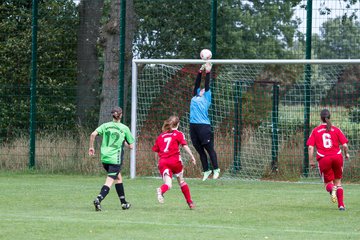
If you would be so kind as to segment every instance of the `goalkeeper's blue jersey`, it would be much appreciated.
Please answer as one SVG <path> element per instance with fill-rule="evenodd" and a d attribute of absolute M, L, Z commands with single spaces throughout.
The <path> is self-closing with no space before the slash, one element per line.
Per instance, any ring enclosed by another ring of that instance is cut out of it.
<path fill-rule="evenodd" d="M 211 90 L 207 91 L 206 90 L 202 97 L 199 96 L 199 95 L 194 96 L 191 100 L 190 109 L 190 123 L 197 124 L 209 124 L 210 126 L 210 122 L 208 114 L 208 110 L 211 104 Z M 199 94 L 200 90 L 200 87 L 197 91 L 198 95 Z"/>

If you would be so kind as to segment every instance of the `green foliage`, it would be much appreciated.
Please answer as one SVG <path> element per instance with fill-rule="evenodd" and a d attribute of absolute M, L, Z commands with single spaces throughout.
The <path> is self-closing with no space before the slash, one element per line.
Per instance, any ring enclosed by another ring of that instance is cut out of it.
<path fill-rule="evenodd" d="M 349 112 L 349 117 L 350 121 L 356 123 L 360 123 L 360 109 L 358 105 L 357 107 L 350 108 L 352 109 Z"/>
<path fill-rule="evenodd" d="M 314 41 L 317 42 L 318 46 L 315 46 L 315 53 L 317 59 L 356 59 L 360 58 L 360 53 L 359 49 L 360 43 L 360 22 L 354 20 L 348 19 L 344 20 L 340 17 L 329 20 L 323 23 L 322 27 L 320 29 L 320 36 L 314 36 Z"/>
<path fill-rule="evenodd" d="M 225 0 L 218 3 L 217 28 L 217 53 L 216 58 L 284 58 L 288 54 L 286 49 L 292 46 L 293 41 L 299 21 L 293 19 L 293 7 L 301 1 L 297 0 L 286 1 L 282 0 L 270 1 L 255 1 L 251 4 L 243 1 Z M 135 1 L 135 9 L 139 17 L 138 28 L 134 44 L 135 53 L 141 58 L 199 58 L 198 54 L 202 48 L 210 48 L 211 28 L 211 1 L 203 1 L 201 7 L 197 1 L 177 1 L 167 0 L 155 1 L 146 0 L 142 1 Z"/>
<path fill-rule="evenodd" d="M 37 66 L 38 70 L 36 83 L 37 89 L 37 125 L 39 129 L 44 128 L 49 122 L 67 126 L 69 119 L 73 119 L 75 106 L 74 95 L 69 87 L 73 87 L 76 83 L 76 37 L 77 13 L 74 2 L 70 1 L 40 1 L 38 7 L 38 28 L 37 37 L 38 41 Z M 2 58 L 0 66 L 0 97 L 1 119 L 6 121 L 0 121 L 1 136 L 8 138 L 13 135 L 15 130 L 28 128 L 28 123 L 30 108 L 30 91 L 31 53 L 32 23 L 31 6 L 28 1 L 5 1 L 0 6 L 0 24 L 1 28 L 0 37 L 0 54 Z"/>
<path fill-rule="evenodd" d="M 135 10 L 139 18 L 138 27 L 135 38 L 134 47 L 135 54 L 140 58 L 199 58 L 198 54 L 202 48 L 210 48 L 209 42 L 210 36 L 210 1 L 203 1 L 200 8 L 198 1 L 184 1 L 162 0 L 154 1 L 150 0 L 134 1 Z"/>
<path fill-rule="evenodd" d="M 248 59 L 271 58 L 285 58 L 289 53 L 285 50 L 292 46 L 293 40 L 300 20 L 293 20 L 293 12 L 292 8 L 300 2 L 299 0 L 285 1 L 281 0 L 271 1 L 252 1 L 252 3 L 245 1 L 239 1 L 227 0 L 222 2 L 221 6 L 218 11 L 219 12 L 218 23 L 218 33 L 217 37 L 219 53 L 219 58 L 235 58 Z"/>
<path fill-rule="evenodd" d="M 264 87 L 259 84 L 254 84 L 244 95 L 242 108 L 243 110 L 243 121 L 244 127 L 250 126 L 256 128 L 267 118 L 272 109 L 272 96 L 268 94 L 267 95 L 268 91 L 264 91 Z"/>

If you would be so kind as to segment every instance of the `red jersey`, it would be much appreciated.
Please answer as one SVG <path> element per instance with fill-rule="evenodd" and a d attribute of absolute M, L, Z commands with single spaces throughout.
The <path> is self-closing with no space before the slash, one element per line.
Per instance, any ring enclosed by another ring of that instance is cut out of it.
<path fill-rule="evenodd" d="M 325 157 L 325 156 L 337 154 L 341 154 L 341 150 L 339 146 L 349 142 L 348 141 L 348 140 L 340 129 L 334 126 L 331 127 L 330 131 L 326 131 L 326 123 L 320 125 L 313 129 L 313 130 L 307 141 L 307 145 L 310 146 L 315 146 L 317 150 L 317 158 Z"/>
<path fill-rule="evenodd" d="M 180 153 L 179 144 L 184 145 L 182 146 L 187 145 L 187 142 L 184 135 L 181 131 L 175 130 L 171 130 L 173 131 L 164 132 L 162 133 L 158 136 L 152 149 L 155 152 L 157 152 L 160 159 L 167 158 L 177 159 L 178 161 L 182 160 L 180 158 Z"/>

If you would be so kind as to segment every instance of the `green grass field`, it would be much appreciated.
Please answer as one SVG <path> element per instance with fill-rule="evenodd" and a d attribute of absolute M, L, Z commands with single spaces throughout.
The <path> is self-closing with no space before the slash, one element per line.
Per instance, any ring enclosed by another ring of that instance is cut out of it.
<path fill-rule="evenodd" d="M 114 187 L 102 204 L 103 212 L 95 212 L 92 203 L 104 181 L 104 177 L 93 176 L 19 174 L 1 172 L 0 177 L 1 200 L 0 209 L 0 239 L 145 239 L 318 239 L 360 239 L 360 185 L 344 185 L 347 208 L 345 212 L 338 211 L 336 205 L 331 203 L 329 195 L 323 190 L 322 184 L 304 183 L 269 182 L 229 180 L 220 179 L 203 182 L 199 179 L 187 179 L 196 205 L 196 210 L 189 210 L 177 184 L 165 195 L 165 203 L 161 206 L 157 201 L 155 190 L 161 183 L 161 179 L 148 178 L 124 179 L 127 200 L 132 203 L 132 208 L 125 211 L 121 209 Z"/>

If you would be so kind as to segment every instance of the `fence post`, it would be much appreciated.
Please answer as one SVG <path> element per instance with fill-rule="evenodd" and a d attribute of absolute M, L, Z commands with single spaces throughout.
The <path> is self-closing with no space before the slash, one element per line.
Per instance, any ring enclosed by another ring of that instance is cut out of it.
<path fill-rule="evenodd" d="M 33 168 L 35 165 L 35 156 L 36 122 L 36 93 L 37 71 L 37 32 L 38 26 L 37 22 L 38 8 L 38 0 L 33 0 L 32 3 L 32 49 L 31 68 L 31 72 L 30 95 L 30 126 L 29 131 L 30 135 L 29 154 L 29 168 Z"/>
<path fill-rule="evenodd" d="M 310 114 L 310 100 L 311 100 L 310 96 L 311 74 L 311 65 L 306 63 L 305 68 L 305 80 L 304 97 L 305 95 L 304 104 L 304 155 L 303 170 L 303 174 L 306 178 L 307 177 L 309 172 L 309 164 L 308 149 L 306 143 L 309 136 Z M 307 5 L 306 10 L 307 8 L 306 42 L 306 59 L 311 59 L 311 51 L 312 45 L 311 47 L 312 27 L 312 0 L 307 0 Z"/>
<path fill-rule="evenodd" d="M 119 27 L 120 27 L 119 31 L 120 37 L 119 35 L 120 40 L 119 47 L 119 73 L 118 92 L 118 105 L 123 108 L 124 96 L 124 76 L 125 56 L 125 43 L 126 15 L 126 0 L 121 0 L 120 4 L 120 12 Z"/>
<path fill-rule="evenodd" d="M 216 58 L 216 33 L 217 28 L 216 24 L 217 20 L 217 0 L 212 0 L 211 3 L 211 49 L 213 58 Z"/>
<path fill-rule="evenodd" d="M 273 97 L 272 116 L 272 161 L 271 165 L 272 171 L 277 172 L 278 170 L 278 124 L 279 104 L 279 87 L 278 83 L 274 83 L 273 86 Z"/>
<path fill-rule="evenodd" d="M 242 126 L 242 82 L 240 81 L 235 81 L 234 100 L 235 121 L 234 128 L 234 150 L 233 171 L 235 175 L 240 169 L 241 171 L 241 148 Z"/>

